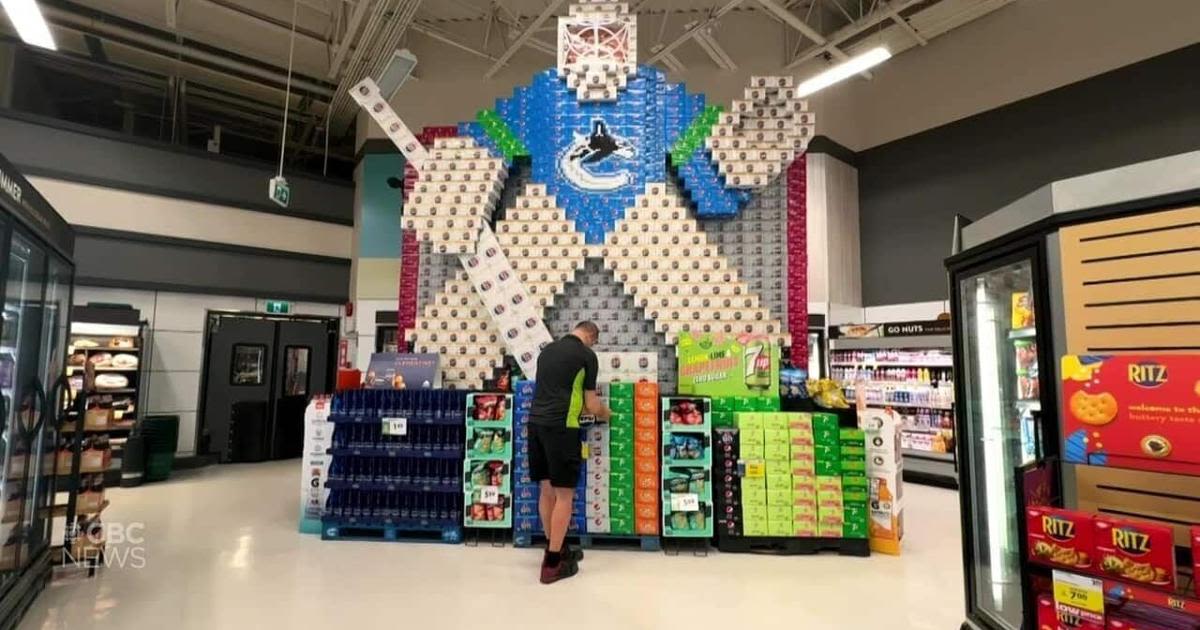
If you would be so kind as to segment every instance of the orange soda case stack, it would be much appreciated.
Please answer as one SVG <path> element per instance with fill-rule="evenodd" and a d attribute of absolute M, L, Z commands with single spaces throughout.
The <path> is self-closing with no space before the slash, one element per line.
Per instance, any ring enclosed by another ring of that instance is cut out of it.
<path fill-rule="evenodd" d="M 656 536 L 660 534 L 661 513 L 660 473 L 659 469 L 660 453 L 659 428 L 659 385 L 653 382 L 639 382 L 634 385 L 634 459 L 635 501 L 635 534 Z"/>

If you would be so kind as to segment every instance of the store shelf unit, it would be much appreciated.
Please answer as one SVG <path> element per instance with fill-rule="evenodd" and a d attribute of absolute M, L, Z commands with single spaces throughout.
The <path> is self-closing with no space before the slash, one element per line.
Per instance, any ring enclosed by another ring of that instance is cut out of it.
<path fill-rule="evenodd" d="M 322 519 L 322 538 L 326 540 L 434 541 L 457 543 L 462 541 L 464 452 L 465 426 L 463 411 L 468 401 L 466 392 L 435 390 L 363 390 L 340 391 L 332 397 L 329 421 L 335 427 L 329 452 L 332 458 L 326 483 L 329 493 Z"/>
<path fill-rule="evenodd" d="M 662 455 L 662 531 L 664 537 L 691 538 L 709 538 L 713 535 L 712 470 L 712 400 L 706 397 L 686 396 L 666 396 L 661 399 Z"/>
<path fill-rule="evenodd" d="M 513 427 L 513 395 L 502 393 L 474 393 L 468 395 L 465 402 L 466 422 L 466 460 L 464 464 L 464 502 L 463 523 L 467 528 L 507 529 L 512 527 L 514 506 L 510 478 L 514 446 Z"/>
<path fill-rule="evenodd" d="M 953 387 L 954 371 L 949 333 L 926 335 L 867 337 L 858 338 L 841 336 L 831 339 L 831 372 L 834 379 L 842 383 L 848 399 L 852 400 L 861 395 L 868 406 L 893 409 L 899 414 L 902 428 L 901 439 L 904 450 L 904 477 L 907 481 L 954 488 L 957 484 L 955 453 L 956 449 L 954 391 Z M 902 325 L 878 325 L 886 334 L 902 331 Z"/>

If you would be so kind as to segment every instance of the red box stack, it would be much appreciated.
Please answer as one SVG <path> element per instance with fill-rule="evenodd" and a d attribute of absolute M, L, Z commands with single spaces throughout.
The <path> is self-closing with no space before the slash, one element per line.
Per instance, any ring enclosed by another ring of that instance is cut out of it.
<path fill-rule="evenodd" d="M 806 367 L 808 360 L 807 251 L 806 218 L 807 209 L 806 186 L 806 156 L 800 156 L 789 168 L 787 174 L 787 193 L 788 205 L 787 228 L 788 268 L 787 286 L 788 312 L 788 330 L 792 337 L 791 358 L 793 366 Z"/>

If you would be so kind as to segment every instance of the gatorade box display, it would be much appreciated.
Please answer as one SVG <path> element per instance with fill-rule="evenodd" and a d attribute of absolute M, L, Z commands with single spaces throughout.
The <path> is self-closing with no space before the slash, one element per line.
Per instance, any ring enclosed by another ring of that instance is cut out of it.
<path fill-rule="evenodd" d="M 1086 569 L 1092 566 L 1095 555 L 1093 515 L 1087 513 L 1038 506 L 1026 508 L 1027 549 L 1029 558 L 1039 562 L 1072 569 Z"/>
<path fill-rule="evenodd" d="M 1170 591 L 1174 591 L 1176 571 L 1173 532 L 1170 527 L 1141 521 L 1126 520 L 1097 515 L 1094 519 L 1094 540 L 1097 566 L 1103 575 L 1141 583 Z"/>

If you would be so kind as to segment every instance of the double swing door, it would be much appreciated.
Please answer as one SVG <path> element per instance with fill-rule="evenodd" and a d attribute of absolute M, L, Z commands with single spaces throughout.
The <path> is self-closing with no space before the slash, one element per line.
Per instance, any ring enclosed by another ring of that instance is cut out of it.
<path fill-rule="evenodd" d="M 210 452 L 226 462 L 247 462 L 299 457 L 303 444 L 303 416 L 310 396 L 331 392 L 333 380 L 334 345 L 337 338 L 337 323 L 334 319 L 273 317 L 245 314 L 209 313 L 205 371 L 203 425 Z"/>
<path fill-rule="evenodd" d="M 6 594 L 32 564 L 42 558 L 50 543 L 50 507 L 55 494 L 56 462 L 63 396 L 67 395 L 65 376 L 65 352 L 73 275 L 73 265 L 6 217 L 0 218 L 3 294 L 3 308 L 0 323 L 0 596 Z"/>

